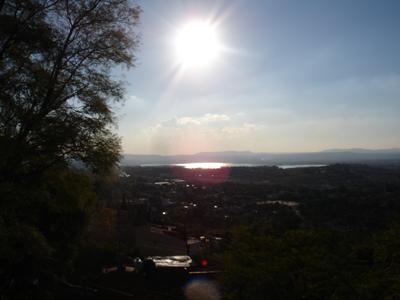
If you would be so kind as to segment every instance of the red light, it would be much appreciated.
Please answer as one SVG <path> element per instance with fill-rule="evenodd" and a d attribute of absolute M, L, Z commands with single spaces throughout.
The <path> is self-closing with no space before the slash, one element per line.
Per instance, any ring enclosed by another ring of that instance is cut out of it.
<path fill-rule="evenodd" d="M 206 267 L 208 264 L 208 260 L 206 259 L 202 259 L 201 261 L 201 265 L 202 267 Z"/>

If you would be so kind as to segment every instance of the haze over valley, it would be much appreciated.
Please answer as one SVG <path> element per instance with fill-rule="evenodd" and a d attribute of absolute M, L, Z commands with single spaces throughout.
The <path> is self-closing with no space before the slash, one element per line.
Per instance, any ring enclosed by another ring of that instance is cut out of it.
<path fill-rule="evenodd" d="M 258 153 L 247 151 L 202 152 L 190 155 L 138 155 L 124 154 L 121 164 L 125 166 L 144 165 L 159 165 L 180 164 L 200 162 L 218 162 L 236 165 L 270 165 L 293 164 L 321 164 L 344 163 L 400 164 L 400 149 L 395 148 L 391 149 L 382 149 L 378 150 L 358 149 L 334 149 L 317 152 L 289 153 Z"/>

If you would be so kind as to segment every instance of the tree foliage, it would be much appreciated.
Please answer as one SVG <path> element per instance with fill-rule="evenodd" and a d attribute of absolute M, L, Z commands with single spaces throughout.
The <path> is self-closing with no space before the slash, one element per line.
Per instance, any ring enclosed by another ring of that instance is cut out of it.
<path fill-rule="evenodd" d="M 0 150 L 1 155 L 0 168 L 2 177 L 17 178 L 33 175 L 61 162 L 76 160 L 84 163 L 96 172 L 107 171 L 119 157 L 119 141 L 109 128 L 114 120 L 110 103 L 121 100 L 123 93 L 122 84 L 111 77 L 111 68 L 119 65 L 132 66 L 134 62 L 133 51 L 138 44 L 137 36 L 133 29 L 137 23 L 140 11 L 138 7 L 132 6 L 128 0 L 12 0 L 0 2 Z"/>
<path fill-rule="evenodd" d="M 134 52 L 138 45 L 138 36 L 135 30 L 141 10 L 129 0 L 0 0 L 0 6 L 0 298 L 32 299 L 36 285 L 44 296 L 47 290 L 45 282 L 50 282 L 49 278 L 60 278 L 67 274 L 77 253 L 77 248 L 97 196 L 96 186 L 103 176 L 109 174 L 118 161 L 120 153 L 120 140 L 113 132 L 114 117 L 112 106 L 123 98 L 123 84 L 112 76 L 113 67 L 133 67 L 135 60 Z"/>
<path fill-rule="evenodd" d="M 223 271 L 220 279 L 224 290 L 225 299 L 328 299 L 332 300 L 341 299 L 368 299 L 372 300 L 385 299 L 399 299 L 400 294 L 399 275 L 399 226 L 395 225 L 391 229 L 377 233 L 371 236 L 363 236 L 330 230 L 302 229 L 293 229 L 283 232 L 278 232 L 269 227 L 249 228 L 244 227 L 236 229 L 233 235 L 231 243 L 220 257 L 222 263 L 221 267 Z"/>

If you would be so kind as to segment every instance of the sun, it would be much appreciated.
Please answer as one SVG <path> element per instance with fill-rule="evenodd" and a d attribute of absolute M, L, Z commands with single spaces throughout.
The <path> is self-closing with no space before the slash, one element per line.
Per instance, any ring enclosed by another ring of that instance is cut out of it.
<path fill-rule="evenodd" d="M 178 31 L 175 41 L 177 59 L 179 64 L 184 67 L 203 67 L 215 61 L 220 51 L 220 43 L 219 43 L 215 27 L 210 23 L 202 21 L 192 21 L 183 26 L 180 31 Z"/>

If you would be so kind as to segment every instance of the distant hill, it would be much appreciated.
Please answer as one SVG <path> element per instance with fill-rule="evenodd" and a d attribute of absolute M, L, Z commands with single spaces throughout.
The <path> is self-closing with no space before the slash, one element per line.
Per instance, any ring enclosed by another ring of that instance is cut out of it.
<path fill-rule="evenodd" d="M 379 149 L 371 149 L 355 148 L 352 148 L 348 149 L 328 149 L 320 152 L 343 152 L 362 153 L 382 153 L 387 154 L 400 153 L 400 148 Z"/>
<path fill-rule="evenodd" d="M 152 155 L 128 154 L 124 155 L 121 164 L 126 166 L 171 164 L 175 164 L 195 162 L 220 162 L 236 164 L 271 165 L 284 164 L 320 164 L 343 163 L 400 163 L 400 149 L 384 149 L 374 150 L 373 149 L 333 149 L 316 152 L 290 153 L 258 153 L 247 151 L 204 152 L 188 155 Z"/>

